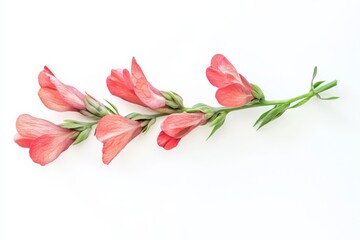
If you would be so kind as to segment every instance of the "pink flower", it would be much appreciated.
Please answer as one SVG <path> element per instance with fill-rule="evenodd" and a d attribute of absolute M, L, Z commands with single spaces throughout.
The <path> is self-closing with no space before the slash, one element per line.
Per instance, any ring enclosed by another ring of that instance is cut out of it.
<path fill-rule="evenodd" d="M 213 55 L 211 62 L 211 66 L 206 69 L 206 74 L 209 81 L 214 86 L 219 88 L 216 93 L 216 97 L 219 103 L 224 106 L 229 107 L 239 107 L 245 105 L 255 98 L 252 94 L 252 87 L 248 81 L 240 74 L 237 71 L 234 67 L 226 58 L 226 57 L 220 54 Z"/>
<path fill-rule="evenodd" d="M 167 150 L 169 150 L 177 146 L 180 140 L 198 126 L 203 124 L 207 122 L 207 120 L 204 113 L 198 112 L 200 113 L 180 113 L 172 114 L 169 116 L 162 122 L 161 127 L 162 130 L 159 135 L 157 139 L 158 145 L 162 147 Z"/>
<path fill-rule="evenodd" d="M 53 110 L 61 112 L 66 111 L 78 111 L 86 109 L 84 102 L 85 96 L 75 88 L 71 86 L 66 85 L 59 81 L 49 69 L 45 66 L 43 70 L 39 74 L 38 79 L 40 87 L 38 94 L 41 100 L 46 107 Z"/>
<path fill-rule="evenodd" d="M 133 103 L 154 109 L 162 108 L 166 106 L 165 102 L 166 100 L 159 90 L 153 87 L 147 80 L 142 70 L 134 58 L 132 60 L 131 75 L 127 69 L 115 69 L 111 71 L 111 75 L 107 79 L 107 85 L 109 90 L 112 94 L 125 100 Z"/>
<path fill-rule="evenodd" d="M 14 141 L 20 146 L 25 148 L 29 148 L 30 156 L 34 162 L 39 164 L 43 166 L 53 161 L 73 143 L 75 140 L 70 138 L 76 133 L 76 131 L 65 129 L 48 121 L 38 118 L 32 116 L 27 114 L 24 114 L 19 116 L 16 122 L 16 127 L 18 132 L 15 136 Z"/>
<path fill-rule="evenodd" d="M 119 115 L 107 115 L 100 120 L 97 127 L 96 131 L 96 135 L 97 139 L 103 143 L 103 148 L 102 150 L 103 154 L 102 159 L 105 164 L 109 164 L 118 153 L 134 138 L 141 133 L 142 127 L 140 122 L 136 121 L 123 117 Z"/>

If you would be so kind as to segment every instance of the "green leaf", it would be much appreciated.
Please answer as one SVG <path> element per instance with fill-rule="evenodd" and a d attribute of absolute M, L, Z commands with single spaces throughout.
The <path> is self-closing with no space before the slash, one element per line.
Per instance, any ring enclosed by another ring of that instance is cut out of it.
<path fill-rule="evenodd" d="M 257 120 L 253 126 L 253 127 L 257 125 L 260 121 L 262 121 L 263 118 L 272 110 L 273 110 L 273 108 L 263 113 Z"/>
<path fill-rule="evenodd" d="M 74 140 L 73 145 L 75 145 L 87 139 L 91 130 L 91 127 L 90 127 L 86 129 L 80 132 L 80 133 L 77 137 L 75 141 Z"/>
<path fill-rule="evenodd" d="M 310 98 L 306 98 L 298 102 L 294 105 L 289 108 L 296 108 L 303 105 L 308 102 L 311 98 L 310 96 Z"/>
<path fill-rule="evenodd" d="M 331 97 L 326 97 L 328 98 L 318 97 L 322 100 L 334 100 L 340 98 L 338 97 L 335 96 Z"/>
<path fill-rule="evenodd" d="M 283 104 L 277 105 L 269 111 L 267 113 L 264 117 L 260 116 L 260 118 L 262 117 L 261 121 L 258 122 L 259 124 L 258 130 L 270 122 L 276 119 L 282 115 L 289 107 L 291 105 L 288 103 Z"/>
<path fill-rule="evenodd" d="M 314 82 L 313 87 L 314 89 L 321 85 L 321 84 L 325 82 L 326 81 L 319 81 L 315 83 Z"/>
<path fill-rule="evenodd" d="M 312 82 L 314 80 L 317 74 L 317 66 L 315 66 L 313 71 Z"/>

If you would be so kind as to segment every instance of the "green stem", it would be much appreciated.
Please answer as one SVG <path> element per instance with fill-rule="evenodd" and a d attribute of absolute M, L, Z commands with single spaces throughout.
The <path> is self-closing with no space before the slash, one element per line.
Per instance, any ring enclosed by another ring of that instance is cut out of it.
<path fill-rule="evenodd" d="M 290 104 L 297 101 L 307 98 L 311 98 L 314 96 L 318 95 L 318 94 L 327 90 L 337 85 L 337 81 L 335 80 L 315 89 L 312 89 L 307 93 L 291 98 L 283 100 L 262 100 L 257 103 L 250 103 L 240 107 L 230 108 L 223 107 L 217 108 L 216 109 L 217 112 L 222 111 L 226 112 L 226 113 L 234 111 L 239 110 L 258 107 L 276 105 L 288 103 Z"/>

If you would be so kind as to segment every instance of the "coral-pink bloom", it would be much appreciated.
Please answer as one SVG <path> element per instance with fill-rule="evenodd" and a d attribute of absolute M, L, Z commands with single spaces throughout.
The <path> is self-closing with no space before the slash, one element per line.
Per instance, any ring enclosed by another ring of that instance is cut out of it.
<path fill-rule="evenodd" d="M 242 75 L 238 73 L 234 66 L 230 63 L 226 57 L 220 54 L 213 55 L 211 62 L 211 66 L 206 69 L 206 74 L 209 81 L 214 86 L 219 88 L 216 93 L 216 97 L 219 103 L 224 106 L 229 107 L 239 107 L 244 105 L 251 101 L 254 97 L 252 94 L 252 88 L 249 82 Z"/>
<path fill-rule="evenodd" d="M 154 109 L 165 107 L 165 102 L 166 100 L 160 92 L 160 91 L 151 85 L 147 80 L 142 70 L 134 58 L 132 60 L 131 75 L 127 69 L 116 69 L 111 71 L 111 75 L 107 79 L 107 85 L 109 90 L 112 94 L 125 100 L 133 103 Z"/>
<path fill-rule="evenodd" d="M 45 66 L 43 70 L 39 74 L 38 79 L 40 87 L 41 87 L 38 93 L 39 96 L 44 105 L 50 109 L 61 112 L 66 111 L 77 111 L 81 110 L 86 109 L 84 102 L 85 96 L 75 88 L 71 86 L 66 85 L 59 81 L 49 69 Z"/>
<path fill-rule="evenodd" d="M 141 133 L 142 128 L 140 122 L 136 121 L 123 117 L 119 115 L 107 115 L 100 120 L 96 129 L 96 135 L 97 139 L 103 143 L 103 148 L 102 150 L 103 154 L 102 159 L 105 164 L 109 164 L 118 153 L 134 138 Z"/>
<path fill-rule="evenodd" d="M 45 165 L 53 161 L 75 141 L 71 137 L 77 132 L 72 130 L 62 128 L 55 124 L 43 119 L 37 118 L 27 114 L 24 114 L 19 116 L 16 122 L 16 128 L 19 133 L 15 135 L 14 141 L 20 146 L 25 148 L 29 148 L 30 156 L 34 162 L 44 166 Z"/>
<path fill-rule="evenodd" d="M 176 113 L 169 116 L 162 122 L 161 127 L 162 130 L 159 135 L 157 139 L 158 145 L 162 147 L 167 150 L 169 150 L 177 146 L 180 140 L 198 126 L 203 124 L 207 122 L 207 120 L 204 113 Z"/>

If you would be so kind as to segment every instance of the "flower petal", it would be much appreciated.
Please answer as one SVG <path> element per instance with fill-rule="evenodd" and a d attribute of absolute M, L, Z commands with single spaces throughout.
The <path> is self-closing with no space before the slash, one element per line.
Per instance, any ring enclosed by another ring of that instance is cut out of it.
<path fill-rule="evenodd" d="M 109 139 L 117 136 L 127 132 L 134 132 L 138 129 L 142 130 L 141 129 L 140 123 L 136 121 L 123 117 L 119 115 L 107 115 L 101 119 L 98 124 L 96 130 L 96 137 L 99 141 L 104 142 Z"/>
<path fill-rule="evenodd" d="M 153 89 L 146 79 L 145 78 L 141 78 L 136 81 L 136 84 L 134 89 L 135 93 L 144 104 L 152 109 L 157 109 L 166 106 L 165 102 L 165 98 L 161 95 L 153 91 Z M 158 89 L 157 92 L 159 92 Z"/>
<path fill-rule="evenodd" d="M 20 134 L 16 134 L 14 138 L 14 141 L 21 147 L 25 148 L 29 148 L 31 144 L 34 139 L 30 138 L 26 138 L 21 136 Z"/>
<path fill-rule="evenodd" d="M 55 81 L 54 84 L 57 90 L 64 100 L 64 101 L 68 103 L 68 105 L 76 109 L 77 109 L 81 110 L 86 108 L 84 103 L 85 95 L 80 92 L 74 87 L 67 85 L 66 85 L 59 81 Z"/>
<path fill-rule="evenodd" d="M 32 138 L 32 139 L 42 136 L 40 135 L 51 134 L 63 134 L 69 131 L 58 126 L 53 123 L 46 120 L 34 117 L 28 114 L 22 114 L 17 118 L 16 123 L 16 128 L 18 132 L 22 137 L 27 138 Z"/>
<path fill-rule="evenodd" d="M 85 108 L 84 100 L 85 96 L 75 88 L 71 86 L 64 84 L 56 78 L 52 72 L 45 66 L 43 71 L 40 72 L 38 78 L 41 89 L 46 89 L 45 92 L 39 90 L 39 95 L 44 105 L 53 110 L 60 111 L 66 111 L 81 110 Z M 52 102 L 52 97 L 57 98 Z M 50 103 L 46 102 L 50 101 Z"/>
<path fill-rule="evenodd" d="M 68 111 L 73 111 L 77 110 L 77 109 L 67 103 L 60 94 L 57 90 L 49 88 L 40 88 L 38 94 L 39 97 L 43 104 L 48 108 L 57 111 L 61 112 Z"/>
<path fill-rule="evenodd" d="M 163 131 L 161 131 L 157 139 L 157 141 L 158 145 L 162 147 L 167 150 L 169 150 L 177 146 L 181 138 L 175 138 L 168 135 Z"/>
<path fill-rule="evenodd" d="M 51 82 L 54 82 L 50 79 L 55 78 L 56 78 L 53 73 L 52 73 L 48 67 L 44 66 L 44 70 L 41 71 L 38 76 L 38 81 L 40 86 L 42 87 L 51 88 L 55 88 L 54 84 Z"/>
<path fill-rule="evenodd" d="M 170 115 L 162 122 L 161 127 L 162 131 L 163 131 L 168 135 L 172 137 L 179 138 L 181 138 L 188 134 L 189 132 L 198 126 L 206 122 L 207 121 L 204 113 L 176 113 Z"/>
<path fill-rule="evenodd" d="M 132 76 L 137 80 L 138 79 L 146 78 L 141 68 L 137 62 L 134 56 L 132 59 L 131 72 Z"/>
<path fill-rule="evenodd" d="M 102 151 L 103 152 L 102 159 L 104 164 L 108 164 L 114 159 L 116 155 L 120 153 L 123 148 L 142 131 L 141 130 L 140 128 L 139 128 L 132 132 L 126 132 L 115 137 L 105 140 Z"/>
<path fill-rule="evenodd" d="M 228 61 L 226 57 L 220 54 L 215 54 L 217 55 L 214 55 L 211 61 L 211 66 L 207 68 L 206 73 L 208 79 L 210 83 L 216 87 L 220 87 L 218 88 L 224 87 L 233 83 L 239 82 L 241 81 L 239 73 L 237 71 L 233 65 Z"/>
<path fill-rule="evenodd" d="M 134 91 L 134 85 L 132 81 L 129 73 L 128 70 L 127 70 L 116 69 L 111 71 L 111 75 L 106 79 L 107 86 L 111 94 L 115 96 L 119 97 L 127 101 L 132 103 L 137 104 L 144 106 L 144 105 L 141 101 L 136 95 Z"/>
<path fill-rule="evenodd" d="M 30 147 L 30 156 L 34 162 L 39 164 L 43 166 L 53 161 L 63 152 L 70 147 L 74 140 L 70 138 L 73 134 L 72 130 L 69 134 L 63 135 L 44 135 L 38 138 L 33 141 Z"/>
<path fill-rule="evenodd" d="M 253 99 L 254 99 L 253 95 L 251 93 L 251 89 L 249 92 L 249 89 L 245 88 L 240 84 L 231 84 L 231 85 L 221 88 L 218 89 L 216 93 L 216 98 L 221 105 L 228 107 L 240 107 L 248 103 Z"/>

